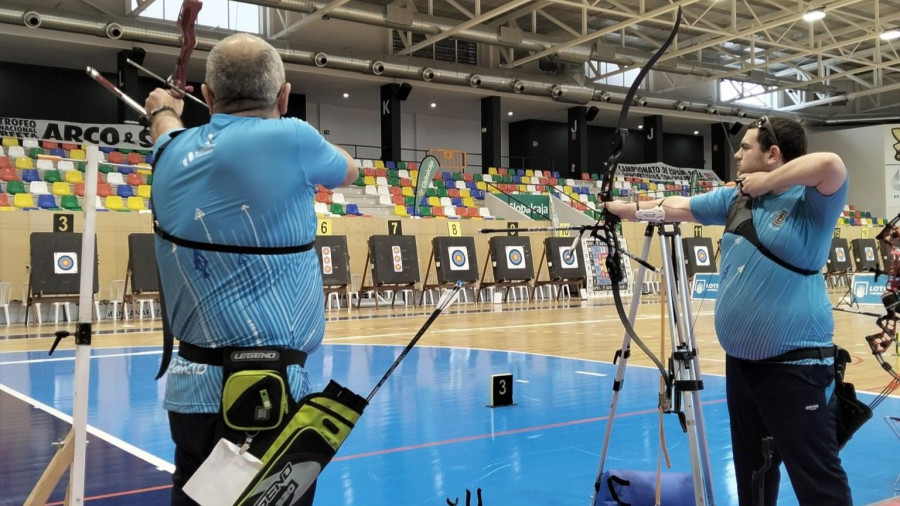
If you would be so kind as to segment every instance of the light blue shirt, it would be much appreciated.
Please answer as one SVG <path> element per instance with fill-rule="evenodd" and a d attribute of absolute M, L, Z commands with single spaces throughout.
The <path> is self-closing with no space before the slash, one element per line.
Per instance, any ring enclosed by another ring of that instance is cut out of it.
<path fill-rule="evenodd" d="M 833 316 L 823 276 L 799 274 L 780 266 L 759 252 L 756 247 L 744 238 L 727 232 L 721 242 L 720 283 L 715 312 L 715 326 L 719 341 L 727 354 L 743 359 L 758 360 L 779 355 L 793 349 L 831 345 L 834 328 Z M 849 177 L 833 195 L 824 196 L 814 187 L 795 186 L 780 194 L 754 198 L 753 219 L 759 241 L 776 256 L 794 266 L 809 270 L 820 270 L 827 260 L 835 226 L 845 204 Z M 729 207 L 737 194 L 737 188 L 722 188 L 691 198 L 690 210 L 698 222 L 707 225 L 725 225 Z"/>
<path fill-rule="evenodd" d="M 214 114 L 209 124 L 181 132 L 166 148 L 155 167 L 153 186 L 154 213 L 162 228 L 174 236 L 193 241 L 242 246 L 297 246 L 315 241 L 316 217 L 313 207 L 316 183 L 332 189 L 343 181 L 347 166 L 343 155 L 308 124 L 294 118 L 266 119 Z M 312 352 L 320 345 L 324 332 L 324 302 L 320 267 L 314 250 L 284 255 L 249 255 L 196 250 L 176 245 L 156 237 L 156 248 L 171 330 L 177 339 L 202 347 L 275 345 Z M 174 355 L 168 370 L 164 408 L 181 413 L 211 413 L 219 411 L 222 385 L 222 368 L 193 363 Z M 296 365 L 288 368 L 290 387 L 295 399 L 301 399 L 310 389 L 306 371 Z M 156 150 L 171 137 L 167 133 L 156 142 Z"/>

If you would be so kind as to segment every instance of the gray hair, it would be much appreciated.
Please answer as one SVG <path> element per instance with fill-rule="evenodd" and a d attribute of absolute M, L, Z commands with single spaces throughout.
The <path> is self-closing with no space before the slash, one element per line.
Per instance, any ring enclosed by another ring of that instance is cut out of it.
<path fill-rule="evenodd" d="M 279 92 L 285 81 L 285 72 L 283 63 L 277 51 L 263 39 L 250 34 L 238 33 L 225 38 L 214 46 L 209 55 L 206 67 L 206 85 L 213 92 L 215 103 L 215 111 L 225 113 L 252 110 L 264 110 L 275 106 Z"/>

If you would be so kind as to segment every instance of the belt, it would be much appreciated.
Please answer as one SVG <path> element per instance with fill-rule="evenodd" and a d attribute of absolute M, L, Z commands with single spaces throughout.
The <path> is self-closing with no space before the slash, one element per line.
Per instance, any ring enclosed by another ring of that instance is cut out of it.
<path fill-rule="evenodd" d="M 759 360 L 753 360 L 750 362 L 790 362 L 808 359 L 825 359 L 835 357 L 836 345 L 823 347 L 814 347 L 795 349 L 779 355 Z"/>
<path fill-rule="evenodd" d="M 204 348 L 183 341 L 179 343 L 178 355 L 183 358 L 192 362 L 216 366 L 223 366 L 225 357 L 231 354 L 239 353 L 243 354 L 252 353 L 278 353 L 273 356 L 262 356 L 258 357 L 264 360 L 276 360 L 283 359 L 287 365 L 295 365 L 304 366 L 307 358 L 307 353 L 299 350 L 281 347 L 238 347 Z M 246 360 L 256 357 L 240 357 Z"/>

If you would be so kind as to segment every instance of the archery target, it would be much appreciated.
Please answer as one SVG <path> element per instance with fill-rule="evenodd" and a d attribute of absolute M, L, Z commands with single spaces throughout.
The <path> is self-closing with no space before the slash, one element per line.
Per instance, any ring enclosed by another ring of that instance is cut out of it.
<path fill-rule="evenodd" d="M 841 263 L 846 262 L 847 260 L 846 252 L 844 248 L 840 247 L 839 247 L 835 249 L 835 253 L 837 261 Z"/>
<path fill-rule="evenodd" d="M 870 262 L 874 262 L 875 261 L 875 257 L 874 248 L 869 246 L 868 246 L 864 248 L 864 252 L 866 260 Z"/>
<path fill-rule="evenodd" d="M 576 252 L 569 246 L 559 247 L 560 263 L 560 267 L 564 269 L 578 269 L 579 265 L 578 258 Z"/>
<path fill-rule="evenodd" d="M 464 271 L 469 269 L 469 261 L 467 248 L 463 246 L 453 246 L 448 248 L 449 268 L 453 271 Z"/>
<path fill-rule="evenodd" d="M 54 274 L 78 274 L 77 254 L 73 252 L 54 252 Z"/>
<path fill-rule="evenodd" d="M 506 246 L 506 253 L 507 265 L 509 269 L 525 269 L 525 263 L 524 248 L 521 246 Z"/>
<path fill-rule="evenodd" d="M 704 245 L 694 246 L 694 253 L 697 266 L 710 266 L 710 257 L 708 248 Z"/>
<path fill-rule="evenodd" d="M 401 249 L 399 245 L 394 245 L 391 250 L 393 263 L 393 269 L 395 273 L 403 272 L 403 260 L 402 253 Z"/>
<path fill-rule="evenodd" d="M 328 246 L 323 246 L 321 249 L 322 270 L 323 274 L 331 274 L 333 271 L 333 261 L 331 252 L 331 248 Z"/>

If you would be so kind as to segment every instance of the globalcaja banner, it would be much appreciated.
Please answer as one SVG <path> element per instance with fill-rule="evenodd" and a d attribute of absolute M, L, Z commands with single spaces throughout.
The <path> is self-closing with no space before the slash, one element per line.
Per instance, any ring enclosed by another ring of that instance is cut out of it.
<path fill-rule="evenodd" d="M 138 125 L 118 124 L 101 124 L 79 123 L 6 117 L 0 117 L 0 137 L 10 137 L 24 139 L 29 138 L 79 144 L 88 143 L 111 147 L 129 149 L 148 149 L 152 147 L 149 130 Z"/>
<path fill-rule="evenodd" d="M 534 220 L 551 220 L 551 215 L 549 196 L 545 195 L 519 194 L 494 194 L 516 210 L 524 214 Z"/>

